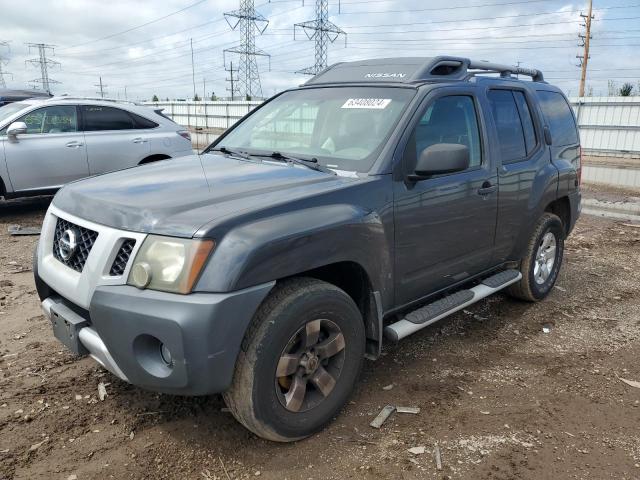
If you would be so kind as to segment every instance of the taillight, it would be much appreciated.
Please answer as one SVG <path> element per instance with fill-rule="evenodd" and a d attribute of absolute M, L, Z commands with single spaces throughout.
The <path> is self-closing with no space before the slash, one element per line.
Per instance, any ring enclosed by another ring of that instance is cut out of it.
<path fill-rule="evenodd" d="M 185 130 L 180 130 L 182 131 L 178 131 L 177 133 L 184 138 L 189 141 L 191 141 L 191 136 L 189 131 Z"/>
<path fill-rule="evenodd" d="M 577 179 L 577 185 L 575 186 L 581 186 L 581 176 L 582 172 L 583 156 L 583 151 L 581 147 L 578 147 L 578 151 L 579 155 L 577 169 L 576 167 Z"/>

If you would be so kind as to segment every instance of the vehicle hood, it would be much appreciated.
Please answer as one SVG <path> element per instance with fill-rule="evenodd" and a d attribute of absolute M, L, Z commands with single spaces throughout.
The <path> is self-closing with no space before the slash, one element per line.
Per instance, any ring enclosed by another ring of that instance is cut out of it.
<path fill-rule="evenodd" d="M 61 189 L 53 200 L 53 204 L 63 211 L 93 222 L 124 230 L 182 237 L 193 237 L 203 225 L 233 214 L 263 208 L 278 202 L 293 200 L 340 187 L 358 179 L 332 175 L 297 165 L 293 166 L 282 163 L 238 160 L 217 154 L 206 154 L 176 158 L 97 176 L 71 183 Z"/>

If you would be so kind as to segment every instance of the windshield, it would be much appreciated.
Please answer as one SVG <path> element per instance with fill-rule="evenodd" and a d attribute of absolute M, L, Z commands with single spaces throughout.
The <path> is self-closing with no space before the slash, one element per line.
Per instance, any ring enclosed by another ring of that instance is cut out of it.
<path fill-rule="evenodd" d="M 16 102 L 14 103 L 10 103 L 1 107 L 0 108 L 0 124 L 3 124 L 6 119 L 28 106 L 29 105 L 25 103 Z"/>
<path fill-rule="evenodd" d="M 252 154 L 268 154 L 275 152 L 304 159 L 315 159 L 322 165 L 336 169 L 363 172 L 368 171 L 406 106 L 416 93 L 413 89 L 385 87 L 331 87 L 329 88 L 305 89 L 286 92 L 265 105 L 236 127 L 212 148 L 219 149 L 223 147 Z"/>

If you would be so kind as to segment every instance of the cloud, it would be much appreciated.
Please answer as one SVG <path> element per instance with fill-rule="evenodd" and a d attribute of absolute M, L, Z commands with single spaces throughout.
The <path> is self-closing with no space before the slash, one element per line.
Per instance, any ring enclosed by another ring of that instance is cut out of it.
<path fill-rule="evenodd" d="M 11 41 L 11 51 L 0 50 L 9 61 L 3 70 L 13 72 L 13 79 L 7 78 L 9 86 L 22 88 L 40 75 L 39 69 L 24 61 L 37 57 L 37 51 L 28 52 L 27 42 L 41 42 L 56 45 L 52 59 L 61 64 L 50 69 L 50 77 L 62 83 L 54 85 L 54 92 L 95 96 L 98 77 L 102 77 L 110 96 L 123 98 L 126 87 L 129 98 L 144 99 L 152 96 L 188 98 L 193 94 L 190 39 L 193 40 L 196 86 L 199 96 L 206 84 L 207 94 L 227 95 L 229 73 L 224 70 L 223 58 L 237 66 L 239 59 L 222 51 L 239 43 L 240 31 L 232 31 L 222 14 L 238 8 L 238 0 L 206 1 L 169 17 L 123 34 L 115 34 L 185 8 L 196 0 L 168 0 L 161 2 L 149 0 L 66 0 L 46 3 L 41 0 L 33 2 L 10 2 L 3 6 L 0 21 L 0 40 Z M 581 3 L 546 0 L 524 2 L 520 0 L 425 1 L 413 0 L 382 1 L 342 0 L 339 14 L 336 2 L 330 1 L 330 19 L 348 33 L 346 48 L 342 36 L 329 46 L 329 62 L 376 57 L 411 56 L 431 56 L 437 54 L 452 54 L 507 63 L 518 63 L 543 70 L 550 81 L 575 94 L 579 75 L 576 56 L 581 50 L 578 46 Z M 269 25 L 263 35 L 256 36 L 256 46 L 271 55 L 271 70 L 267 57 L 258 57 L 263 94 L 269 96 L 280 90 L 300 84 L 309 78 L 294 72 L 314 64 L 314 41 L 307 40 L 301 30 L 293 37 L 293 24 L 314 19 L 313 1 L 290 0 L 256 1 L 256 10 L 269 19 Z M 640 69 L 631 70 L 625 59 L 635 52 L 638 10 L 617 7 L 612 2 L 598 2 L 588 83 L 597 91 L 606 91 L 607 79 L 622 81 L 639 77 Z"/>

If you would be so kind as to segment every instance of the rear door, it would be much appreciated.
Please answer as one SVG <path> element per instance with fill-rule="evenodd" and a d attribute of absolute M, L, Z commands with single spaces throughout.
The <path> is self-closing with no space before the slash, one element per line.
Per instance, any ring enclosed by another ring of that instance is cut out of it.
<path fill-rule="evenodd" d="M 21 191 L 58 188 L 69 182 L 89 175 L 84 137 L 78 128 L 78 120 L 77 107 L 73 105 L 53 105 L 33 110 L 17 120 L 27 125 L 27 133 L 18 135 L 15 139 L 6 137 L 4 141 L 5 156 L 10 179 L 15 192 Z"/>
<path fill-rule="evenodd" d="M 512 87 L 491 87 L 487 93 L 493 127 L 494 143 L 498 146 L 500 161 L 498 172 L 498 180 L 500 188 L 495 258 L 492 263 L 498 264 L 507 260 L 518 260 L 520 251 L 529 239 L 532 228 L 547 204 L 555 198 L 557 182 L 557 170 L 550 162 L 549 148 L 544 141 L 543 127 L 535 99 L 529 90 L 515 83 Z"/>
<path fill-rule="evenodd" d="M 394 185 L 396 301 L 400 306 L 470 277 L 488 268 L 493 252 L 498 198 L 496 168 L 489 155 L 485 139 L 485 129 L 480 105 L 472 87 L 440 88 L 428 96 L 415 119 L 404 153 L 402 171 Z M 424 149 L 436 143 L 454 143 L 466 145 L 470 151 L 470 166 L 466 171 L 436 176 L 415 182 L 407 180 L 407 175 L 413 172 L 417 156 Z"/>
<path fill-rule="evenodd" d="M 133 116 L 125 110 L 116 107 L 97 105 L 82 105 L 80 108 L 87 149 L 90 173 L 95 174 L 118 170 L 134 166 L 149 155 L 150 147 L 148 133 L 143 130 L 138 130 Z"/>

